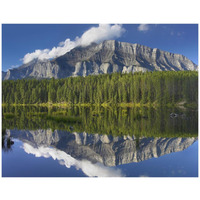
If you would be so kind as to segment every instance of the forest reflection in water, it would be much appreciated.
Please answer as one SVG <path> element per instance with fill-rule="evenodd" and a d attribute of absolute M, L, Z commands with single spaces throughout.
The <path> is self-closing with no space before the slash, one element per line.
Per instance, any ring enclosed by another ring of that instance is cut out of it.
<path fill-rule="evenodd" d="M 121 108 L 87 107 L 80 107 L 62 108 L 50 107 L 52 108 L 44 107 L 16 106 L 14 107 L 3 107 L 3 129 L 25 129 L 32 130 L 39 129 L 66 130 L 70 132 L 76 131 L 77 132 L 82 132 L 104 134 L 119 136 L 129 135 L 142 136 L 159 136 L 163 137 L 194 136 L 198 136 L 198 111 L 185 109 L 183 110 L 176 108 L 152 108 L 145 107 L 125 108 Z"/>
<path fill-rule="evenodd" d="M 37 157 L 52 158 L 68 168 L 72 166 L 81 169 L 86 176 L 125 176 L 119 169 L 110 169 L 116 166 L 123 166 L 129 163 L 139 163 L 143 161 L 169 154 L 182 151 L 193 145 L 197 141 L 198 133 L 198 112 L 195 110 L 181 110 L 177 108 L 157 108 L 159 109 L 145 107 L 127 108 L 115 108 L 115 109 L 99 107 L 74 107 L 70 108 L 24 107 L 3 107 L 3 130 L 4 144 L 3 148 L 8 149 L 16 144 L 6 145 L 11 141 L 22 141 L 24 151 Z"/>

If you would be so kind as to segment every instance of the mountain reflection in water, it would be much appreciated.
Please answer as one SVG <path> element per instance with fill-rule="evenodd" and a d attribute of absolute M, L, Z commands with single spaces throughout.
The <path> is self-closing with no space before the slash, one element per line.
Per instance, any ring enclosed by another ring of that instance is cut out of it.
<path fill-rule="evenodd" d="M 106 176 L 115 177 L 128 176 L 132 177 L 145 175 L 157 177 L 170 176 L 190 176 L 194 177 L 198 176 L 198 142 L 198 112 L 195 110 L 181 110 L 177 108 L 163 108 L 159 109 L 151 108 L 113 108 L 91 107 L 87 108 L 77 107 L 68 108 L 24 107 L 3 107 L 2 133 L 3 149 L 2 160 L 3 176 L 45 176 L 49 177 L 56 176 L 66 177 L 83 176 L 101 177 Z M 174 118 L 171 113 L 177 113 Z M 13 164 L 15 164 L 15 168 L 12 168 Z M 175 174 L 170 173 L 175 170 Z M 29 167 L 25 168 L 28 163 Z"/>
<path fill-rule="evenodd" d="M 68 168 L 72 167 L 70 166 L 75 166 L 77 170 L 78 169 L 80 169 L 84 172 L 83 173 L 90 177 L 119 177 L 123 176 L 121 172 L 121 170 L 117 169 L 108 168 L 101 164 L 100 163 L 94 164 L 89 161 L 85 160 L 77 160 L 68 154 L 63 151 L 59 150 L 55 148 L 51 148 L 42 146 L 37 148 L 35 148 L 32 146 L 26 143 L 24 143 L 23 146 L 23 148 L 26 153 L 35 155 L 37 157 L 43 157 L 47 158 L 51 157 L 55 160 L 58 160 L 60 164 L 65 166 Z"/>
<path fill-rule="evenodd" d="M 113 166 L 135 162 L 139 162 L 153 158 L 155 158 L 174 152 L 182 151 L 192 145 L 197 139 L 196 137 L 186 138 L 139 138 L 139 140 L 133 136 L 124 136 L 124 137 L 94 134 L 87 134 L 86 132 L 80 133 L 55 130 L 47 129 L 49 130 L 37 130 L 33 131 L 23 130 L 8 130 L 6 131 L 9 136 L 13 138 L 21 140 L 24 144 L 23 147 L 26 152 L 34 154 L 37 157 L 52 157 L 54 160 L 57 159 L 67 167 L 70 167 L 71 165 L 75 165 L 79 168 L 83 167 L 84 169 L 84 164 L 89 164 L 88 160 L 92 163 L 101 163 L 105 166 Z"/>

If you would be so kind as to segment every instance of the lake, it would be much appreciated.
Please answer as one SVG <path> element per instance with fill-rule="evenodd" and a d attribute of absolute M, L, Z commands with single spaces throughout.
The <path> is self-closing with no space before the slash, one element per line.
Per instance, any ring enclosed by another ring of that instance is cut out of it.
<path fill-rule="evenodd" d="M 132 108 L 90 107 L 73 107 L 69 108 L 47 107 L 21 106 L 2 106 L 3 117 L 2 124 L 2 176 L 5 177 L 198 177 L 198 114 L 197 110 L 181 108 L 159 108 L 137 107 Z"/>

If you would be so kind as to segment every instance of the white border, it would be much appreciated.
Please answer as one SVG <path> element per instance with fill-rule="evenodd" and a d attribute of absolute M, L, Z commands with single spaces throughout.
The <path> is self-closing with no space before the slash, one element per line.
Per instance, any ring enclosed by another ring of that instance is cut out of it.
<path fill-rule="evenodd" d="M 30 1 L 20 0 L 3 0 L 0 4 L 0 15 L 1 23 L 78 23 L 153 23 L 199 23 L 200 15 L 198 1 L 194 0 L 186 1 L 176 1 L 172 0 L 164 1 L 155 0 L 147 1 L 141 1 L 125 0 L 121 1 L 107 0 L 96 1 L 92 0 L 76 0 L 72 1 L 62 0 L 53 1 L 39 0 Z M 0 183 L 1 197 L 7 199 L 63 199 L 67 198 L 80 199 L 127 199 L 131 198 L 150 199 L 161 199 L 165 200 L 174 199 L 199 199 L 200 195 L 199 189 L 200 183 L 200 178 L 110 178 L 100 178 L 98 179 L 88 178 L 6 178 L 1 178 Z"/>

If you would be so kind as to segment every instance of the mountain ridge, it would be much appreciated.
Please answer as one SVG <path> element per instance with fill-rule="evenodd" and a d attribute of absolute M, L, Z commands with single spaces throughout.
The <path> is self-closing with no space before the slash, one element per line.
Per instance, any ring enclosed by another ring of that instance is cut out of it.
<path fill-rule="evenodd" d="M 54 60 L 34 60 L 17 68 L 11 69 L 6 72 L 2 72 L 2 79 L 4 80 L 30 78 L 35 78 L 39 79 L 44 78 L 63 78 L 71 76 L 73 77 L 78 76 L 96 75 L 101 74 L 117 72 L 127 73 L 131 72 L 133 73 L 139 71 L 145 72 L 146 71 L 166 71 L 171 70 L 175 71 L 184 70 L 197 70 L 199 67 L 186 57 L 180 54 L 176 54 L 161 50 L 157 48 L 151 48 L 137 43 L 133 44 L 125 42 L 119 42 L 115 40 L 106 40 L 99 44 L 93 43 L 88 46 L 79 46 L 66 53 L 63 55 L 53 59 Z"/>

